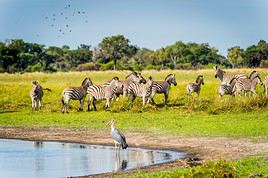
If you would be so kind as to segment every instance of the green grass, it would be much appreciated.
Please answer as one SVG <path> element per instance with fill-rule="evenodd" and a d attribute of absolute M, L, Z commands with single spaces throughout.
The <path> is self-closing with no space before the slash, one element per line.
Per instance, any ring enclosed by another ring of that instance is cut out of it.
<path fill-rule="evenodd" d="M 236 178 L 245 177 L 268 177 L 268 163 L 266 159 L 261 157 L 251 157 L 236 161 L 230 162 L 223 160 L 216 162 L 209 162 L 203 165 L 199 166 L 184 168 L 179 168 L 171 169 L 163 171 L 156 172 L 146 173 L 140 170 L 131 175 L 132 176 L 127 175 L 115 176 L 116 177 L 135 177 L 152 178 L 150 177 L 158 178 L 181 177 L 187 178 L 188 177 L 202 178 L 205 177 L 213 177 L 217 178 L 226 177 L 238 177 Z"/>
<path fill-rule="evenodd" d="M 108 111 L 88 112 L 81 112 L 66 114 L 56 113 L 24 111 L 1 113 L 0 116 L 0 120 L 1 126 L 28 127 L 66 127 L 70 128 L 75 127 L 92 128 L 96 128 L 104 130 L 107 129 L 106 124 L 111 118 L 115 118 L 117 122 L 116 126 L 125 132 L 140 132 L 152 135 L 170 135 L 194 137 L 199 136 L 212 136 L 245 138 L 266 138 L 268 134 L 268 111 L 259 112 L 239 113 L 237 114 L 233 113 L 214 115 L 209 115 L 205 113 L 181 113 L 175 109 L 171 112 L 159 111 L 152 112 L 132 113 L 127 112 L 117 113 L 112 113 Z"/>
<path fill-rule="evenodd" d="M 81 72 L 55 73 L 51 74 L 41 73 L 11 74 L 0 74 L 0 127 L 53 127 L 76 128 L 83 128 L 107 130 L 106 123 L 112 118 L 116 119 L 116 126 L 125 133 L 130 132 L 138 132 L 149 135 L 159 136 L 168 135 L 190 137 L 218 137 L 241 138 L 258 139 L 267 140 L 268 130 L 268 97 L 263 96 L 263 88 L 259 86 L 257 88 L 258 96 L 248 97 L 236 97 L 226 96 L 222 99 L 218 99 L 217 92 L 219 84 L 219 80 L 214 78 L 214 70 L 201 70 L 197 71 L 145 71 L 141 73 L 147 78 L 152 75 L 154 80 L 162 80 L 170 73 L 175 73 L 178 85 L 177 87 L 172 86 L 168 105 L 163 105 L 164 95 L 156 95 L 155 100 L 158 105 L 147 105 L 142 108 L 141 99 L 136 99 L 132 105 L 127 99 L 122 99 L 118 102 L 111 102 L 111 108 L 107 111 L 103 110 L 104 102 L 97 102 L 97 112 L 92 111 L 88 112 L 77 112 L 79 105 L 77 101 L 71 101 L 69 108 L 70 114 L 61 114 L 61 93 L 64 88 L 68 86 L 80 86 L 82 81 L 86 77 L 90 77 L 95 84 L 100 84 L 116 76 L 122 79 L 131 72 L 126 71 L 120 72 L 109 71 L 105 72 Z M 140 177 L 222 177 L 230 175 L 234 177 L 247 177 L 259 173 L 265 176 L 268 176 L 268 168 L 267 163 L 264 159 L 256 158 L 249 158 L 231 162 L 222 161 L 216 162 L 210 162 L 204 165 L 191 168 L 180 168 L 173 170 L 169 170 L 152 173 L 137 172 L 134 176 Z M 29 95 L 33 79 L 39 81 L 43 87 L 52 89 L 52 92 L 45 91 L 43 99 L 43 107 L 41 111 L 31 111 L 31 101 Z M 205 84 L 202 88 L 199 99 L 194 95 L 189 98 L 186 94 L 186 84 L 194 82 L 198 74 L 204 75 L 204 80 Z M 253 69 L 242 69 L 238 70 L 228 70 L 227 73 L 242 73 L 249 74 Z M 267 75 L 266 69 L 256 69 L 260 74 L 261 78 Z"/>

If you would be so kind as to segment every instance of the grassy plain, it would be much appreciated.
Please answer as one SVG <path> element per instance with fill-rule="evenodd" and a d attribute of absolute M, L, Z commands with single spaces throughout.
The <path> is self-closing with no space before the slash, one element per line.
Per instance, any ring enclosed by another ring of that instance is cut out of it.
<path fill-rule="evenodd" d="M 169 73 L 175 73 L 178 85 L 176 87 L 172 86 L 167 106 L 163 104 L 164 99 L 164 95 L 156 95 L 155 101 L 158 105 L 149 105 L 142 107 L 141 99 L 136 99 L 132 105 L 127 99 L 121 99 L 117 102 L 111 102 L 111 108 L 107 111 L 103 110 L 104 101 L 96 103 L 98 111 L 82 112 L 77 112 L 79 105 L 77 101 L 71 101 L 69 108 L 70 114 L 61 114 L 61 93 L 64 88 L 68 86 L 80 86 L 82 81 L 86 77 L 90 77 L 95 84 L 100 84 L 116 76 L 122 79 L 131 72 L 127 71 L 85 72 L 51 73 L 0 74 L 0 126 L 5 127 L 50 127 L 79 128 L 96 128 L 102 130 L 107 129 L 105 125 L 107 121 L 114 117 L 117 121 L 117 127 L 124 132 L 138 132 L 151 135 L 170 135 L 190 137 L 221 137 L 242 138 L 267 140 L 268 130 L 268 97 L 263 95 L 263 87 L 259 86 L 257 88 L 258 95 L 250 97 L 237 97 L 225 96 L 221 99 L 218 98 L 217 92 L 219 84 L 219 79 L 214 79 L 214 70 L 181 71 L 143 71 L 142 74 L 147 78 L 151 75 L 154 80 L 163 80 Z M 45 92 L 43 99 L 43 107 L 41 111 L 31 111 L 31 101 L 29 95 L 33 80 L 37 80 L 44 88 L 49 87 L 53 92 Z M 194 93 L 190 98 L 186 94 L 186 85 L 191 82 L 195 82 L 196 77 L 200 74 L 204 75 L 204 85 L 202 86 L 201 93 L 198 99 Z M 184 175 L 179 172 L 184 170 L 169 170 L 172 172 L 161 172 L 149 174 L 140 172 L 136 174 L 139 177 L 147 176 L 150 177 L 165 175 Z M 242 73 L 249 74 L 254 69 L 240 69 L 236 70 L 227 70 L 227 73 Z M 226 165 L 237 170 L 242 169 L 239 162 L 231 162 Z M 243 160 L 245 165 L 250 165 L 252 161 L 262 165 L 263 161 L 251 159 Z M 259 73 L 262 79 L 268 74 L 267 69 L 256 69 Z M 216 169 L 220 162 L 215 162 L 208 165 Z M 191 168 L 186 170 L 190 171 L 203 170 L 203 168 Z M 267 166 L 263 171 L 267 173 Z M 86 111 L 86 101 L 84 109 Z"/>

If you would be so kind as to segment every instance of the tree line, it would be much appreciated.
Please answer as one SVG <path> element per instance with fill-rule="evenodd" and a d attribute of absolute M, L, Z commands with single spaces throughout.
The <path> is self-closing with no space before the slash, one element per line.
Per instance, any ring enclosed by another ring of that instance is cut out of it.
<path fill-rule="evenodd" d="M 238 46 L 232 47 L 228 49 L 227 57 L 220 55 L 218 50 L 206 43 L 186 43 L 179 41 L 165 47 L 156 50 L 152 50 L 145 48 L 141 48 L 135 45 L 132 45 L 128 39 L 122 35 L 115 35 L 117 36 L 106 37 L 102 39 L 98 46 L 92 49 L 91 45 L 81 44 L 75 50 L 66 45 L 61 47 L 53 46 L 46 46 L 41 44 L 25 42 L 21 39 L 6 40 L 5 42 L 0 42 L 0 72 L 31 72 L 40 71 L 51 72 L 76 70 L 80 71 L 89 70 L 145 70 L 154 69 L 158 70 L 167 69 L 182 69 L 205 68 L 210 68 L 216 64 L 226 67 L 268 67 L 268 45 L 266 41 L 261 40 L 256 44 L 243 49 Z"/>

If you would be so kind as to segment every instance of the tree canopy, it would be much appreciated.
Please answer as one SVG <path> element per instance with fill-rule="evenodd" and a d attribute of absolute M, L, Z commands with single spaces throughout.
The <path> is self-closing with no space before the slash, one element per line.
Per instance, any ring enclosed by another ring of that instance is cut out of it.
<path fill-rule="evenodd" d="M 185 43 L 179 40 L 173 44 L 154 50 L 144 48 L 140 48 L 136 45 L 132 45 L 128 39 L 122 35 L 117 35 L 103 38 L 96 48 L 91 49 L 91 45 L 83 44 L 79 45 L 75 50 L 66 45 L 61 47 L 53 46 L 47 46 L 35 43 L 28 43 L 21 39 L 6 40 L 5 42 L 0 42 L 0 72 L 25 72 L 44 71 L 51 72 L 58 71 L 81 70 L 109 70 L 116 69 L 120 70 L 124 69 L 129 70 L 158 69 L 156 70 L 167 69 L 180 69 L 198 67 L 210 67 L 216 64 L 228 67 L 268 67 L 268 45 L 266 41 L 262 40 L 255 44 L 243 49 L 238 46 L 232 47 L 228 49 L 227 58 L 219 54 L 218 50 L 206 43 Z"/>

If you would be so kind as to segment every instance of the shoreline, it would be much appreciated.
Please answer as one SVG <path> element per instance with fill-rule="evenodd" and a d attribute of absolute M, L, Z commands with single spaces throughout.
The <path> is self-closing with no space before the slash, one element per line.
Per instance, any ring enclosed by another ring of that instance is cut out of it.
<path fill-rule="evenodd" d="M 125 133 L 127 141 L 130 147 L 137 148 L 177 151 L 184 151 L 187 155 L 185 159 L 175 160 L 174 162 L 164 163 L 157 165 L 153 165 L 137 169 L 142 170 L 146 172 L 157 171 L 184 166 L 188 166 L 192 164 L 190 160 L 198 159 L 197 163 L 200 164 L 207 161 L 213 161 L 221 159 L 233 160 L 252 155 L 268 153 L 268 143 L 265 141 L 252 141 L 248 139 L 237 139 L 218 137 L 201 137 L 195 138 L 191 137 L 171 136 L 155 136 L 143 135 L 140 133 Z M 16 139 L 32 141 L 53 141 L 83 144 L 90 144 L 112 146 L 113 144 L 109 131 L 84 128 L 67 128 L 45 127 L 0 127 L 0 139 Z M 86 175 L 80 177 L 91 177 L 106 176 L 130 174 L 137 170 L 136 168 L 132 170 L 130 170 L 119 172 L 114 172 L 90 176 Z"/>

